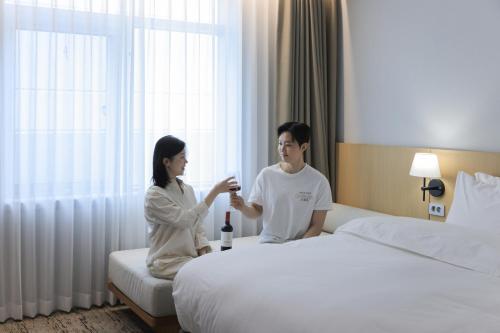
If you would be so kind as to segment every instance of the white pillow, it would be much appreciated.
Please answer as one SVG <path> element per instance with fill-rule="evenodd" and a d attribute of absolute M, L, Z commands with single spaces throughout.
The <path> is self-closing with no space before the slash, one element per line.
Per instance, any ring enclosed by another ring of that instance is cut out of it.
<path fill-rule="evenodd" d="M 336 203 L 332 203 L 332 209 L 328 211 L 323 228 L 323 231 L 333 233 L 335 229 L 348 222 L 356 218 L 388 215 L 386 214 L 364 209 L 354 207 Z"/>
<path fill-rule="evenodd" d="M 487 230 L 491 232 L 500 232 L 500 184 L 493 184 L 482 182 L 462 171 L 460 171 L 457 176 L 453 202 L 447 218 L 446 223 Z"/>
<path fill-rule="evenodd" d="M 485 173 L 480 172 L 476 172 L 475 175 L 475 179 L 483 183 L 494 185 L 500 185 L 500 177 L 496 177 Z"/>

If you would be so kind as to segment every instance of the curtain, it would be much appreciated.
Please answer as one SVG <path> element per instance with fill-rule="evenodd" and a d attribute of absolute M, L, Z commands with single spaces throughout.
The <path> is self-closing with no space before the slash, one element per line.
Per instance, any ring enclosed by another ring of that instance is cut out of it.
<path fill-rule="evenodd" d="M 256 177 L 262 168 L 266 167 L 272 163 L 274 154 L 277 150 L 275 135 L 275 130 L 272 126 L 275 112 L 276 86 L 276 77 L 275 73 L 276 61 L 276 32 L 278 0 L 244 0 L 243 5 L 243 20 L 242 24 L 243 38 L 243 53 L 242 57 L 243 65 L 243 121 L 244 125 L 241 132 L 243 146 L 241 158 L 246 167 L 242 176 L 243 184 L 242 193 L 244 198 L 248 199 L 250 191 Z M 241 220 L 243 235 L 254 235 L 262 231 L 262 220 L 252 221 L 238 215 Z"/>
<path fill-rule="evenodd" d="M 157 139 L 167 134 L 172 134 L 186 141 L 189 162 L 184 180 L 193 186 L 200 200 L 216 181 L 235 170 L 241 174 L 243 189 L 248 192 L 257 168 L 256 146 L 242 135 L 244 121 L 253 129 L 259 117 L 243 115 L 242 80 L 242 19 L 241 2 L 233 0 L 0 0 L 0 98 L 0 322 L 10 318 L 20 319 L 24 316 L 47 315 L 56 309 L 68 311 L 73 307 L 88 307 L 112 300 L 106 288 L 108 255 L 113 250 L 147 247 L 147 228 L 143 215 L 144 190 L 150 185 L 153 147 Z M 205 221 L 208 237 L 218 238 L 228 201 L 228 196 L 220 196 Z M 256 233 L 255 222 L 243 232 L 239 215 L 234 213 L 235 236 Z"/>
<path fill-rule="evenodd" d="M 337 0 L 281 0 L 279 4 L 277 24 L 277 52 L 279 61 L 277 65 L 276 114 L 274 120 L 274 127 L 286 121 L 299 121 L 308 124 L 312 129 L 311 146 L 305 157 L 311 164 L 328 178 L 333 190 L 335 186 L 335 156 L 337 93 Z"/>

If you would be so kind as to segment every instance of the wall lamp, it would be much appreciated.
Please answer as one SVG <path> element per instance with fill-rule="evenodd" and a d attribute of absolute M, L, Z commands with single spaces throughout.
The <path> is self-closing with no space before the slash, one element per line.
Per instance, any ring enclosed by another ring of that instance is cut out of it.
<path fill-rule="evenodd" d="M 428 186 L 426 186 L 426 178 L 440 178 L 441 174 L 438 159 L 436 154 L 430 153 L 416 153 L 413 160 L 410 170 L 410 176 L 423 177 L 423 185 L 421 189 L 423 193 L 423 201 L 425 201 L 425 191 L 429 191 L 430 195 L 437 197 L 442 196 L 445 191 L 445 187 L 443 182 L 439 179 L 431 179 Z"/>

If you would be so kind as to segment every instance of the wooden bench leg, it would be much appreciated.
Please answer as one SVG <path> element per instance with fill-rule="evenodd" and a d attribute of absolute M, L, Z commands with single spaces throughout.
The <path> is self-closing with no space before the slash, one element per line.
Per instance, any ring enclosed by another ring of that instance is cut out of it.
<path fill-rule="evenodd" d="M 178 333 L 181 328 L 178 322 L 176 315 L 167 316 L 159 317 L 154 317 L 145 311 L 136 304 L 117 287 L 111 282 L 113 281 L 108 281 L 108 289 L 121 301 L 125 304 L 129 306 L 132 311 L 138 316 L 157 333 Z"/>

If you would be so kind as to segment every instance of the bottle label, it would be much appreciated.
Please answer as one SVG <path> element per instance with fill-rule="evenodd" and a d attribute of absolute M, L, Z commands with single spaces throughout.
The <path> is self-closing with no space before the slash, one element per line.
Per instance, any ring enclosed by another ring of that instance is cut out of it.
<path fill-rule="evenodd" d="M 226 247 L 232 247 L 232 232 L 221 232 L 221 246 Z"/>

